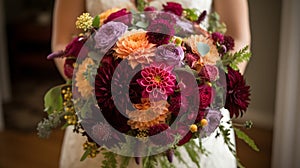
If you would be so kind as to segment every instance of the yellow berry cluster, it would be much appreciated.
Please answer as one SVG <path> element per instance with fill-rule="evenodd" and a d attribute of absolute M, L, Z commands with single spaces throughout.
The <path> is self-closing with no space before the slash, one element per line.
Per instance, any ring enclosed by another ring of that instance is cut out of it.
<path fill-rule="evenodd" d="M 75 24 L 76 24 L 76 28 L 81 29 L 85 30 L 83 31 L 87 31 L 87 30 L 92 28 L 93 21 L 93 17 L 91 17 L 89 13 L 84 13 L 78 17 L 77 16 L 77 20 Z"/>
<path fill-rule="evenodd" d="M 190 125 L 190 130 L 193 134 L 194 133 L 198 131 L 198 127 L 204 127 L 208 125 L 208 121 L 206 119 L 202 119 L 199 124 L 194 124 Z"/>
<path fill-rule="evenodd" d="M 139 130 L 136 136 L 136 138 L 137 138 L 143 141 L 147 141 L 148 137 L 148 133 L 149 135 L 148 130 Z"/>
<path fill-rule="evenodd" d="M 67 113 L 64 116 L 64 118 L 66 121 L 68 125 L 76 125 L 78 120 L 75 112 L 74 105 L 72 99 L 72 95 L 71 86 L 67 86 L 63 88 L 62 87 L 61 94 L 62 92 L 63 101 L 64 111 Z"/>
<path fill-rule="evenodd" d="M 88 157 L 92 158 L 96 157 L 96 155 L 100 152 L 97 145 L 95 144 L 97 143 L 91 142 L 86 141 L 83 145 L 83 147 L 85 151 L 89 150 L 89 154 Z"/>

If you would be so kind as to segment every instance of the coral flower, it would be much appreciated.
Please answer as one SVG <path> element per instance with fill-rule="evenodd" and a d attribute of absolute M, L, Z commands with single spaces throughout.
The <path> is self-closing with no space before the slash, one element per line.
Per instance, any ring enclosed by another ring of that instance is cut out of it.
<path fill-rule="evenodd" d="M 156 102 L 150 102 L 150 100 L 146 98 L 142 98 L 142 103 L 140 104 L 136 104 L 134 105 L 136 109 L 137 110 L 131 111 L 127 110 L 129 111 L 126 112 L 129 118 L 128 122 L 127 122 L 131 127 L 133 129 L 145 130 L 155 125 L 165 123 L 166 119 L 170 113 L 168 109 L 169 105 L 167 101 L 163 100 Z"/>
<path fill-rule="evenodd" d="M 168 95 L 173 94 L 174 90 L 176 79 L 175 75 L 174 75 L 170 72 L 171 68 L 162 64 L 158 66 L 154 65 L 144 69 L 141 71 L 142 79 L 138 79 L 137 81 L 141 86 L 145 87 L 145 91 L 150 95 L 153 95 L 155 99 L 156 98 L 160 98 L 166 99 Z"/>
<path fill-rule="evenodd" d="M 146 32 L 142 30 L 138 30 L 136 31 L 131 31 L 125 34 L 117 41 L 116 46 L 114 49 L 116 53 L 115 54 L 116 57 L 121 58 L 123 59 L 128 57 L 128 56 L 137 52 L 142 55 L 146 55 L 155 45 L 149 42 L 146 35 Z M 143 50 L 146 53 L 144 54 L 143 54 Z"/>
<path fill-rule="evenodd" d="M 214 46 L 214 42 L 211 38 L 207 38 L 201 35 L 192 35 L 192 36 L 186 39 L 185 41 L 191 48 L 192 52 L 201 56 L 199 62 L 200 60 L 199 64 L 201 64 L 201 63 L 205 65 L 205 64 L 216 65 L 216 63 L 219 59 L 220 61 L 220 55 L 219 57 L 218 51 L 215 45 Z M 198 45 L 199 43 L 203 43 L 208 45 L 209 46 L 209 50 L 207 54 L 202 56 L 198 50 Z"/>
<path fill-rule="evenodd" d="M 75 86 L 78 87 L 78 91 L 81 95 L 82 97 L 87 98 L 91 93 L 92 95 L 93 87 L 91 85 L 89 80 L 88 79 L 88 74 L 90 74 L 90 72 L 88 72 L 92 69 L 88 68 L 95 64 L 93 60 L 90 58 L 86 58 L 78 67 L 78 69 L 75 75 L 75 82 L 76 80 Z"/>

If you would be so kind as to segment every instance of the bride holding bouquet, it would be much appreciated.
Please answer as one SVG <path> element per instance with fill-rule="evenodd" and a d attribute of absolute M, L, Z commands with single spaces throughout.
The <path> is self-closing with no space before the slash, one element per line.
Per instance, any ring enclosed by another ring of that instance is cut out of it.
<path fill-rule="evenodd" d="M 141 0 L 61 0 L 56 0 L 55 4 L 53 22 L 52 45 L 53 52 L 57 51 L 64 50 L 68 44 L 72 41 L 73 37 L 81 33 L 75 26 L 75 23 L 77 19 L 82 13 L 87 12 L 93 16 L 95 16 L 108 10 L 115 10 L 125 8 L 129 10 L 136 10 Z M 153 0 L 143 1 L 144 2 L 158 10 L 160 10 L 169 2 L 181 4 L 184 9 L 190 8 L 190 9 L 194 8 L 200 11 L 206 11 L 208 15 L 212 12 L 217 12 L 220 16 L 221 21 L 225 23 L 227 30 L 225 35 L 230 35 L 234 40 L 234 47 L 232 52 L 241 50 L 245 46 L 250 45 L 250 31 L 248 13 L 248 5 L 247 0 L 161 0 Z M 81 146 L 85 143 L 86 137 L 73 133 L 70 126 L 66 130 L 61 152 L 60 163 L 60 168 L 102 167 L 104 157 L 101 153 L 92 159 L 87 159 L 81 162 L 80 159 L 84 151 Z M 218 131 L 218 127 L 211 135 L 203 139 L 202 145 L 208 153 L 207 155 L 201 154 L 201 152 L 197 153 L 200 157 L 199 164 L 201 167 L 214 168 L 220 167 L 225 168 L 232 168 L 237 167 L 237 163 L 236 158 L 232 154 L 228 147 L 224 142 L 222 135 L 217 137 Z M 180 152 L 185 164 L 174 158 L 173 163 L 174 167 L 198 167 L 188 156 L 188 152 L 183 148 L 179 147 L 178 151 Z M 229 121 L 232 116 L 228 110 L 223 108 L 221 111 L 222 118 L 220 124 L 230 130 L 230 142 L 234 145 L 235 143 L 234 132 Z M 54 58 L 58 69 L 64 78 L 68 78 L 64 69 L 65 59 L 59 58 Z M 127 167 L 142 167 L 143 164 L 136 164 L 135 160 L 131 159 L 129 162 Z M 238 67 L 241 73 L 244 73 L 247 62 L 245 61 L 238 64 Z M 207 19 L 201 21 L 202 27 L 206 27 L 209 24 Z M 122 164 L 118 158 L 116 159 L 118 167 Z"/>

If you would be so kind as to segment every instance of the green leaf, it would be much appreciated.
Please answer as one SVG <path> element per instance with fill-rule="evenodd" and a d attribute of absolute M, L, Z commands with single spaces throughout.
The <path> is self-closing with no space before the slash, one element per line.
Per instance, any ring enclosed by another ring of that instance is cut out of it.
<path fill-rule="evenodd" d="M 44 104 L 45 110 L 46 110 L 48 114 L 50 114 L 56 111 L 62 111 L 63 107 L 63 100 L 61 94 L 61 89 L 66 85 L 60 85 L 52 88 L 45 94 L 44 99 Z"/>
<path fill-rule="evenodd" d="M 104 158 L 103 162 L 102 160 L 102 166 L 100 167 L 105 168 L 117 168 L 117 161 L 116 159 L 117 155 L 112 152 L 108 152 L 110 151 L 106 152 L 103 152 Z"/>
<path fill-rule="evenodd" d="M 143 12 L 146 5 L 147 4 L 145 0 L 137 0 L 136 2 L 137 6 L 136 4 L 138 11 Z"/>
<path fill-rule="evenodd" d="M 226 53 L 222 58 L 222 62 L 225 67 L 229 65 L 231 68 L 235 70 L 239 70 L 238 68 L 238 64 L 243 62 L 244 61 L 249 61 L 251 57 L 252 53 L 248 51 L 249 46 L 245 46 L 245 47 L 238 51 L 234 53 Z"/>
<path fill-rule="evenodd" d="M 121 158 L 122 161 L 120 165 L 120 168 L 127 168 L 129 164 L 131 157 L 122 156 L 122 160 Z"/>
<path fill-rule="evenodd" d="M 196 164 L 198 168 L 200 168 L 200 164 L 199 161 L 200 159 L 198 151 L 195 150 L 199 148 L 198 147 L 194 141 L 192 140 L 190 141 L 184 145 L 185 148 L 188 154 L 192 161 Z"/>
<path fill-rule="evenodd" d="M 189 166 L 186 161 L 181 155 L 181 154 L 178 150 L 174 150 L 174 155 L 178 160 L 180 162 L 184 164 L 185 165 L 187 166 L 185 167 L 189 167 Z"/>
<path fill-rule="evenodd" d="M 226 27 L 225 23 L 221 22 L 223 23 L 220 22 L 220 17 L 218 13 L 216 12 L 212 12 L 211 14 L 210 12 L 208 19 L 209 19 L 208 24 L 209 22 L 208 31 L 211 32 L 219 32 L 223 34 L 225 34 L 226 30 L 227 30 Z"/>
<path fill-rule="evenodd" d="M 206 55 L 210 50 L 210 48 L 208 44 L 200 42 L 198 42 L 197 45 L 197 49 L 199 53 L 200 53 L 202 57 Z"/>
<path fill-rule="evenodd" d="M 80 160 L 81 161 L 83 161 L 87 158 L 91 151 L 90 149 L 87 149 L 82 156 Z"/>
<path fill-rule="evenodd" d="M 189 20 L 193 21 L 197 21 L 198 19 L 198 13 L 197 15 L 198 10 L 197 9 L 193 9 L 187 8 L 188 9 L 184 9 L 185 14 L 186 13 L 185 17 Z"/>
<path fill-rule="evenodd" d="M 98 28 L 100 27 L 100 19 L 99 15 L 96 15 L 93 20 L 92 25 L 93 27 Z"/>
<path fill-rule="evenodd" d="M 259 149 L 256 145 L 253 139 L 250 138 L 246 133 L 235 127 L 234 129 L 237 137 L 242 140 L 252 148 L 253 150 L 258 151 L 259 151 Z"/>

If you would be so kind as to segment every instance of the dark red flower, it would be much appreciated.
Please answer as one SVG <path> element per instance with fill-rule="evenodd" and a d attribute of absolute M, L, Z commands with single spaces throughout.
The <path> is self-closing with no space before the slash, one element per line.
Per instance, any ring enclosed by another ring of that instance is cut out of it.
<path fill-rule="evenodd" d="M 179 16 L 181 16 L 183 12 L 183 8 L 182 8 L 181 4 L 174 2 L 167 2 L 167 5 L 163 5 L 163 11 L 167 12 L 171 12 Z"/>
<path fill-rule="evenodd" d="M 74 68 L 74 64 L 76 61 L 76 59 L 74 58 L 68 58 L 65 60 L 64 67 L 64 74 L 65 74 L 67 78 L 72 79 L 73 75 Z"/>
<path fill-rule="evenodd" d="M 149 128 L 149 137 L 152 142 L 157 145 L 167 145 L 173 143 L 175 138 L 174 137 L 174 133 L 173 135 L 172 131 L 167 124 L 157 124 L 159 125 L 155 125 Z"/>
<path fill-rule="evenodd" d="M 198 61 L 200 57 L 196 54 L 190 53 L 186 53 L 185 55 L 185 59 L 184 59 L 186 62 L 190 67 L 194 67 L 194 64 Z"/>
<path fill-rule="evenodd" d="M 168 108 L 171 113 L 176 117 L 180 114 L 179 113 L 183 114 L 184 113 L 188 110 L 188 102 L 187 98 L 179 93 L 177 93 L 171 96 L 170 97 L 170 101 L 169 99 L 170 106 Z"/>
<path fill-rule="evenodd" d="M 224 42 L 224 35 L 222 33 L 218 32 L 215 32 L 211 34 L 211 36 L 214 42 L 214 44 L 219 43 L 219 44 L 223 44 Z"/>
<path fill-rule="evenodd" d="M 168 44 L 171 37 L 172 36 L 175 34 L 175 30 L 173 25 L 167 20 L 163 19 L 156 19 L 151 22 L 147 29 L 147 36 L 150 43 L 153 43 L 158 45 L 167 44 Z"/>
<path fill-rule="evenodd" d="M 126 8 L 124 8 L 120 10 L 109 15 L 105 21 L 104 20 L 104 24 L 110 21 L 114 21 L 121 22 L 127 25 L 131 25 L 132 16 L 131 12 L 128 12 Z"/>
<path fill-rule="evenodd" d="M 183 123 L 177 123 L 178 125 L 177 131 L 180 136 L 182 137 L 180 141 L 176 144 L 179 146 L 181 146 L 190 141 L 191 138 L 192 140 L 193 134 L 193 133 L 189 131 L 189 126 Z"/>
<path fill-rule="evenodd" d="M 213 94 L 212 87 L 208 85 L 204 84 L 205 85 L 200 85 L 199 88 L 199 102 L 200 100 L 199 105 L 200 109 L 204 109 L 208 107 L 212 103 L 213 99 Z"/>
<path fill-rule="evenodd" d="M 72 42 L 68 44 L 65 49 L 64 54 L 65 57 L 73 57 L 77 58 L 78 57 L 81 50 L 86 41 L 87 40 L 83 37 L 79 36 L 80 37 L 76 37 L 71 41 Z M 81 53 L 80 55 L 82 56 L 86 54 Z"/>
<path fill-rule="evenodd" d="M 212 65 L 211 65 L 208 64 L 204 66 L 201 70 L 199 74 L 200 77 L 205 80 L 208 81 L 212 82 L 217 80 L 218 76 L 219 76 L 219 72 L 217 67 Z"/>
<path fill-rule="evenodd" d="M 148 41 L 151 43 L 156 44 L 159 46 L 160 45 L 164 44 L 168 44 L 171 37 L 171 36 L 165 34 L 152 32 L 147 32 Z"/>
<path fill-rule="evenodd" d="M 227 49 L 227 51 L 235 49 L 234 48 L 234 44 L 235 46 L 234 41 L 234 39 L 230 36 L 224 36 L 224 41 L 223 45 L 225 45 Z"/>
<path fill-rule="evenodd" d="M 156 11 L 158 10 L 154 7 L 152 6 L 148 6 L 144 8 L 145 13 L 146 12 L 151 12 Z"/>
<path fill-rule="evenodd" d="M 245 79 L 243 77 L 239 71 L 234 70 L 230 67 L 228 67 L 228 72 L 226 77 L 227 81 L 227 92 L 226 97 L 225 108 L 229 110 L 230 114 L 231 117 L 236 116 L 234 117 L 242 116 L 245 111 L 246 111 L 250 101 L 250 86 L 246 85 Z"/>

